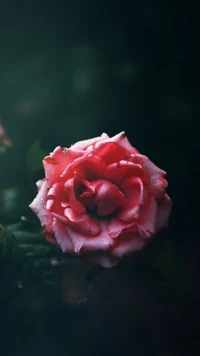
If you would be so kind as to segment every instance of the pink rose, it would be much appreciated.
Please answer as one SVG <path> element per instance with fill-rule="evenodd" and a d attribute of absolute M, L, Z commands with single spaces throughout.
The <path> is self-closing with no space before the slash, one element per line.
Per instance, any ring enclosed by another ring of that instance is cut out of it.
<path fill-rule="evenodd" d="M 124 132 L 111 138 L 105 133 L 100 137 L 78 142 L 69 148 L 58 147 L 48 156 L 43 159 L 45 178 L 37 182 L 38 192 L 30 207 L 37 215 L 43 227 L 45 235 L 48 241 L 60 246 L 63 252 L 84 257 L 86 260 L 105 267 L 111 267 L 118 264 L 121 260 L 142 249 L 160 229 L 167 226 L 172 203 L 165 191 L 168 184 L 164 177 L 166 173 L 155 165 L 145 156 L 140 154 L 129 142 Z"/>

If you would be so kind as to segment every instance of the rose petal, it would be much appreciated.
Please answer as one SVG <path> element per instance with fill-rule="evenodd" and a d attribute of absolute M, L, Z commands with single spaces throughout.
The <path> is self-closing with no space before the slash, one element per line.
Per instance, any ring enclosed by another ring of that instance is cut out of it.
<path fill-rule="evenodd" d="M 84 197 L 88 196 L 91 196 L 95 194 L 95 187 L 90 184 L 92 183 L 86 180 L 81 180 L 82 185 L 83 183 L 84 189 L 84 190 L 82 194 L 80 195 Z"/>
<path fill-rule="evenodd" d="M 115 217 L 111 219 L 108 224 L 108 228 L 109 234 L 112 239 L 116 239 L 123 231 L 126 231 L 137 232 L 138 230 L 136 222 L 130 222 L 132 223 L 125 222 L 121 220 L 120 220 L 116 217 Z"/>
<path fill-rule="evenodd" d="M 103 251 L 108 251 L 113 244 L 113 241 L 109 236 L 107 228 L 107 222 L 99 221 L 100 226 L 100 231 L 98 235 L 99 236 L 91 236 L 93 237 L 83 236 L 84 235 L 67 226 L 67 230 L 74 247 L 74 249 L 77 254 L 82 253 L 88 252 Z"/>
<path fill-rule="evenodd" d="M 158 231 L 163 228 L 168 226 L 168 222 L 172 206 L 172 201 L 168 195 L 166 193 L 163 198 L 162 198 L 158 201 L 158 205 L 157 216 L 156 221 L 157 219 L 156 227 L 156 231 Z"/>
<path fill-rule="evenodd" d="M 105 143 L 109 143 L 113 142 L 116 143 L 126 150 L 130 153 L 138 153 L 138 152 L 130 143 L 124 131 L 110 138 L 108 138 L 104 140 Z"/>
<path fill-rule="evenodd" d="M 124 131 L 122 131 L 122 132 L 112 137 L 111 140 L 112 142 L 116 142 L 121 146 L 128 150 L 129 150 L 130 153 L 138 153 L 138 150 L 131 145 Z"/>
<path fill-rule="evenodd" d="M 51 210 L 53 207 L 55 200 L 55 198 L 50 198 L 52 199 L 47 200 L 46 205 L 47 206 L 45 206 L 47 210 L 51 211 Z"/>
<path fill-rule="evenodd" d="M 64 193 L 65 196 L 65 194 L 63 189 L 63 185 L 60 183 L 56 183 L 48 190 L 47 195 L 47 199 L 48 197 L 50 198 L 52 197 L 57 198 L 55 197 L 59 198 L 62 198 Z"/>
<path fill-rule="evenodd" d="M 126 200 L 124 196 L 117 186 L 109 182 L 101 180 L 99 184 L 97 185 L 96 190 L 96 194 L 95 201 L 97 208 L 97 215 L 99 216 L 103 216 L 108 215 L 114 212 L 117 208 L 122 207 L 126 205 Z"/>
<path fill-rule="evenodd" d="M 77 216 L 77 214 L 71 210 L 71 208 L 70 207 L 65 209 L 65 216 L 52 212 L 52 216 L 56 218 L 65 225 L 72 228 L 73 229 L 77 232 L 81 233 L 84 236 L 88 236 L 86 237 L 93 236 L 97 236 L 99 227 L 98 226 L 95 222 L 90 216 L 86 214 Z M 68 215 L 67 212 L 69 209 L 70 213 L 68 211 Z"/>
<path fill-rule="evenodd" d="M 149 197 L 145 202 L 142 208 L 142 209 L 139 220 L 137 223 L 140 234 L 140 236 L 145 237 L 150 237 L 155 234 L 156 228 L 157 205 L 156 201 L 153 197 Z"/>
<path fill-rule="evenodd" d="M 104 178 L 120 186 L 123 180 L 127 177 L 132 176 L 136 176 L 141 178 L 145 184 L 149 181 L 149 179 L 144 172 L 141 165 L 139 164 L 134 164 L 133 162 L 129 162 L 125 160 L 122 160 L 117 163 L 114 163 L 109 165 L 105 167 L 104 174 Z"/>
<path fill-rule="evenodd" d="M 66 199 L 66 195 L 64 191 L 63 186 L 61 183 L 56 183 L 48 190 L 46 198 L 46 206 L 45 206 L 47 210 L 51 210 L 53 209 L 55 210 L 53 211 L 60 212 L 60 203 L 61 201 Z"/>
<path fill-rule="evenodd" d="M 70 148 L 73 150 L 83 150 L 87 149 L 88 146 L 95 144 L 95 143 L 109 138 L 109 137 L 106 133 L 102 133 L 102 135 L 101 136 L 90 139 L 85 140 L 81 141 L 79 141 L 71 146 Z"/>
<path fill-rule="evenodd" d="M 90 153 L 86 153 L 85 155 L 79 158 L 78 158 L 73 162 L 69 164 L 63 172 L 61 176 L 66 182 L 70 178 L 74 177 L 75 174 L 79 175 L 83 179 L 89 180 L 93 180 L 97 178 L 102 178 L 104 170 L 105 170 L 106 166 L 104 162 L 98 157 L 93 155 Z"/>
<path fill-rule="evenodd" d="M 36 187 L 37 185 L 38 191 L 39 191 L 44 181 L 44 179 L 40 179 L 42 180 L 38 180 L 36 183 Z"/>
<path fill-rule="evenodd" d="M 132 176 L 134 177 L 129 177 L 125 179 L 122 183 L 120 187 L 126 198 L 127 204 L 126 208 L 122 209 L 117 213 L 117 217 L 122 220 L 125 221 L 130 222 L 139 217 L 140 207 L 144 202 L 145 197 L 146 195 L 144 190 L 142 180 L 138 177 L 136 177 Z"/>
<path fill-rule="evenodd" d="M 62 213 L 60 214 L 52 212 L 52 216 L 59 220 L 61 222 L 65 225 L 68 225 L 69 224 L 69 220 L 64 216 L 63 217 Z"/>
<path fill-rule="evenodd" d="M 103 216 L 108 215 L 112 213 L 118 208 L 122 207 L 126 205 L 126 200 L 124 196 L 117 186 L 105 180 L 99 179 L 89 183 L 90 187 L 93 187 L 95 190 L 95 196 L 93 196 L 95 206 L 96 206 L 98 216 Z M 83 193 L 81 196 L 82 197 Z"/>
<path fill-rule="evenodd" d="M 83 191 L 80 195 L 79 197 L 80 199 L 87 208 L 93 210 L 95 209 L 94 197 L 96 193 L 95 188 L 95 187 L 91 185 L 91 183 L 86 180 L 82 180 L 81 183 L 84 190 Z"/>
<path fill-rule="evenodd" d="M 59 245 L 56 239 L 55 240 L 55 235 L 46 231 L 45 229 L 43 232 L 48 242 L 49 242 L 57 246 L 59 246 Z"/>
<path fill-rule="evenodd" d="M 84 235 L 91 236 L 95 236 L 100 233 L 100 228 L 97 222 L 89 215 L 85 213 L 86 214 L 78 214 L 75 212 L 70 208 L 66 208 L 64 211 L 64 215 L 67 219 L 70 226 L 74 228 L 78 231 Z"/>
<path fill-rule="evenodd" d="M 95 204 L 94 199 L 95 193 L 96 195 L 95 187 L 91 185 L 91 183 L 85 180 L 82 180 L 81 183 L 83 187 L 84 191 L 81 193 L 79 197 L 82 202 L 88 209 L 93 210 L 95 209 Z"/>
<path fill-rule="evenodd" d="M 140 237 L 138 233 L 124 233 L 123 235 L 119 236 L 117 240 L 116 241 L 116 245 L 112 248 L 111 253 L 116 257 L 120 258 L 124 257 L 133 253 L 141 250 L 144 246 L 146 242 L 145 241 L 145 240 Z"/>
<path fill-rule="evenodd" d="M 68 165 L 75 160 L 80 157 L 84 155 L 84 151 L 78 151 L 65 148 L 59 146 L 48 156 L 43 159 L 43 163 L 45 172 L 45 176 L 48 181 L 50 186 L 54 184 L 55 183 L 60 181 L 60 176 Z"/>
<path fill-rule="evenodd" d="M 166 172 L 162 170 L 158 167 L 152 162 L 151 162 L 149 158 L 143 155 L 139 154 L 134 154 L 136 155 L 132 155 L 132 160 L 136 163 L 140 164 L 145 172 L 149 175 L 150 180 L 147 186 L 148 193 L 156 198 L 158 198 L 162 197 L 165 193 L 165 189 L 168 185 L 167 181 L 163 178 L 166 174 Z"/>
<path fill-rule="evenodd" d="M 75 193 L 76 187 L 76 175 L 75 177 L 68 180 L 67 181 L 64 186 L 66 192 L 67 192 L 69 199 L 70 205 L 73 210 L 79 214 L 81 214 L 85 213 L 86 210 L 84 206 L 81 202 L 77 200 Z"/>
<path fill-rule="evenodd" d="M 66 226 L 59 221 L 54 217 L 53 220 L 53 229 L 57 243 L 59 244 L 63 252 L 69 253 L 73 253 L 74 251 L 73 246 L 67 231 Z"/>
<path fill-rule="evenodd" d="M 63 212 L 64 210 L 62 206 L 63 199 L 69 206 L 69 202 L 65 201 L 67 200 L 67 196 L 63 188 L 63 184 L 59 183 L 55 183 L 49 190 L 46 197 L 46 206 L 45 204 L 46 209 L 50 211 L 51 213 L 53 212 L 59 215 L 63 215 Z"/>
<path fill-rule="evenodd" d="M 91 150 L 94 155 L 99 157 L 99 158 L 103 159 L 106 164 L 110 164 L 114 162 L 117 162 L 125 158 L 126 156 L 129 152 L 128 150 L 120 146 L 118 143 L 114 142 L 106 142 L 102 141 L 95 144 L 95 147 L 91 146 L 90 147 Z"/>
<path fill-rule="evenodd" d="M 52 233 L 52 217 L 50 212 L 46 210 L 45 206 L 46 202 L 46 198 L 49 188 L 48 184 L 46 180 L 44 180 L 40 187 L 40 189 L 37 195 L 33 201 L 29 206 L 35 214 L 36 214 L 40 221 L 42 226 L 49 232 Z"/>

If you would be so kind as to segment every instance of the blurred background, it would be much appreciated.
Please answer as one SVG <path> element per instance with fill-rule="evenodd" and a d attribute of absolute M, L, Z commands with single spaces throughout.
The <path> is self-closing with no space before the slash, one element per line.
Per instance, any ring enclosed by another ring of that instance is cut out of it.
<path fill-rule="evenodd" d="M 199 57 L 197 51 L 199 39 L 199 26 L 198 9 L 193 2 L 183 1 L 121 1 L 113 2 L 81 0 L 52 1 L 9 0 L 0 4 L 0 121 L 5 131 L 1 136 L 0 151 L 0 222 L 6 224 L 18 221 L 21 215 L 32 216 L 28 206 L 36 194 L 35 181 L 44 176 L 40 159 L 58 145 L 69 146 L 77 141 L 99 135 L 104 132 L 111 136 L 125 129 L 130 142 L 142 153 L 147 155 L 157 165 L 167 171 L 169 184 L 168 191 L 174 202 L 173 210 L 168 231 L 169 238 L 179 247 L 187 251 L 196 277 L 199 242 L 198 181 L 200 172 L 198 159 L 199 133 L 197 126 L 199 106 Z M 198 303 L 193 304 L 194 295 L 198 299 L 196 280 L 195 278 L 191 295 L 187 301 L 186 324 L 189 317 L 191 323 Z"/>

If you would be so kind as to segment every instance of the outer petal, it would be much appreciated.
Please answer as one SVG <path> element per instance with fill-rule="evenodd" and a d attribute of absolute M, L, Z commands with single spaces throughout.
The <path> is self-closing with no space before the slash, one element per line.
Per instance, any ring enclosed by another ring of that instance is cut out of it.
<path fill-rule="evenodd" d="M 131 153 L 138 153 L 138 150 L 131 145 L 124 131 L 112 137 L 111 140 L 114 142 L 116 142 L 121 146 L 127 149 Z"/>
<path fill-rule="evenodd" d="M 108 224 L 108 228 L 109 234 L 112 239 L 116 239 L 119 235 L 125 231 L 137 232 L 138 230 L 138 228 L 136 222 L 130 222 L 132 223 L 125 222 L 115 217 L 111 219 Z"/>
<path fill-rule="evenodd" d="M 68 165 L 72 162 L 78 158 L 83 156 L 84 152 L 85 151 L 80 151 L 64 148 L 58 146 L 50 155 L 44 158 L 43 162 L 45 173 L 46 178 L 48 181 L 50 186 L 56 182 L 60 182 L 60 177 L 63 172 Z"/>
<path fill-rule="evenodd" d="M 105 140 L 104 142 L 107 143 L 114 142 L 121 146 L 121 147 L 125 149 L 130 153 L 138 153 L 138 152 L 130 143 L 124 131 L 112 137 Z"/>
<path fill-rule="evenodd" d="M 98 251 L 109 251 L 114 242 L 113 241 L 110 237 L 108 233 L 107 226 L 107 222 L 103 221 L 101 221 L 100 225 L 101 229 L 100 233 L 96 236 L 86 237 L 81 234 L 73 229 L 67 226 L 67 230 L 74 247 L 75 253 L 79 254 Z"/>
<path fill-rule="evenodd" d="M 139 235 L 138 233 L 125 233 L 123 234 L 117 238 L 116 243 L 116 245 L 112 248 L 111 252 L 113 256 L 120 258 L 122 258 L 135 252 L 139 251 L 143 248 L 146 243 L 145 239 L 142 239 Z"/>
<path fill-rule="evenodd" d="M 43 232 L 48 242 L 49 242 L 57 246 L 60 246 L 57 241 L 55 237 L 55 235 L 50 233 L 45 230 Z"/>
<path fill-rule="evenodd" d="M 88 146 L 94 145 L 97 142 L 102 141 L 109 138 L 109 137 L 106 133 L 102 133 L 102 135 L 101 136 L 90 139 L 85 140 L 81 141 L 79 141 L 71 146 L 70 149 L 73 150 L 86 150 Z"/>
<path fill-rule="evenodd" d="M 156 222 L 157 220 L 156 227 L 156 231 L 158 231 L 163 228 L 168 226 L 168 222 L 172 206 L 172 201 L 168 195 L 166 193 L 163 198 L 161 198 L 158 202 L 158 208 Z"/>
<path fill-rule="evenodd" d="M 142 208 L 142 211 L 139 219 L 137 224 L 141 237 L 150 237 L 155 234 L 156 230 L 156 226 L 157 208 L 157 204 L 154 198 L 151 197 L 147 199 Z"/>
<path fill-rule="evenodd" d="M 37 185 L 38 191 L 39 191 L 45 179 L 41 179 L 36 182 L 36 187 Z"/>
<path fill-rule="evenodd" d="M 88 151 L 90 150 L 94 155 L 99 157 L 107 163 L 105 164 L 111 164 L 109 163 L 117 162 L 125 158 L 129 152 L 128 150 L 121 146 L 116 142 L 111 142 L 99 141 L 101 142 L 97 142 L 94 147 L 92 146 L 88 147 Z"/>
<path fill-rule="evenodd" d="M 114 163 L 109 165 L 105 168 L 104 175 L 105 179 L 106 179 L 112 182 L 121 186 L 122 181 L 127 177 L 132 176 L 140 177 L 143 181 L 144 183 L 148 183 L 149 182 L 149 178 L 144 172 L 141 165 L 140 164 L 136 164 L 125 160 L 122 160 L 117 163 Z"/>
<path fill-rule="evenodd" d="M 129 177 L 123 181 L 122 186 L 121 184 L 121 189 L 125 196 L 126 197 L 127 205 L 125 208 L 120 210 L 117 215 L 118 218 L 126 222 L 130 222 L 139 217 L 140 207 L 144 202 L 145 196 L 145 192 L 143 188 L 143 184 L 141 179 L 133 176 L 134 177 Z"/>
<path fill-rule="evenodd" d="M 80 234 L 84 237 L 90 237 L 98 235 L 98 233 L 100 229 L 98 225 L 92 217 L 87 214 L 78 215 L 77 213 L 73 212 L 71 208 L 67 207 L 65 210 L 64 215 L 52 212 L 52 216 L 56 218 L 66 226 L 71 228 L 75 231 Z"/>
<path fill-rule="evenodd" d="M 45 206 L 46 202 L 46 199 L 49 187 L 47 182 L 48 181 L 44 180 L 37 195 L 33 201 L 29 206 L 38 217 L 41 223 L 42 227 L 44 227 L 48 232 L 52 233 L 52 217 L 50 212 L 46 210 Z"/>
<path fill-rule="evenodd" d="M 149 176 L 150 180 L 147 186 L 148 193 L 156 198 L 158 198 L 162 197 L 165 193 L 165 189 L 168 185 L 167 181 L 163 178 L 166 174 L 166 172 L 157 167 L 154 163 L 149 160 L 149 158 L 143 155 L 139 154 L 134 154 L 136 155 L 130 155 L 132 156 L 128 159 L 131 160 L 131 158 L 133 162 L 141 165 L 143 169 L 146 173 Z"/>
<path fill-rule="evenodd" d="M 53 222 L 53 229 L 55 236 L 55 238 L 57 242 L 61 248 L 63 252 L 70 253 L 74 253 L 74 251 L 72 243 L 67 232 L 67 230 L 64 224 L 63 224 L 54 217 Z"/>

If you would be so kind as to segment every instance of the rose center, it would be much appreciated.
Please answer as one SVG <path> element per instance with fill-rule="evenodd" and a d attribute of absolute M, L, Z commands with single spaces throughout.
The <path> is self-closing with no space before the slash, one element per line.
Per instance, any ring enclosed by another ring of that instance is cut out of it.
<path fill-rule="evenodd" d="M 105 216 L 114 213 L 116 209 L 121 208 L 126 206 L 126 200 L 122 192 L 120 191 L 118 186 L 112 183 L 105 180 L 99 179 L 100 180 L 95 180 L 91 182 L 86 181 L 82 181 L 83 187 L 83 191 L 79 195 L 79 199 L 84 205 L 87 209 L 95 211 L 98 216 Z"/>

